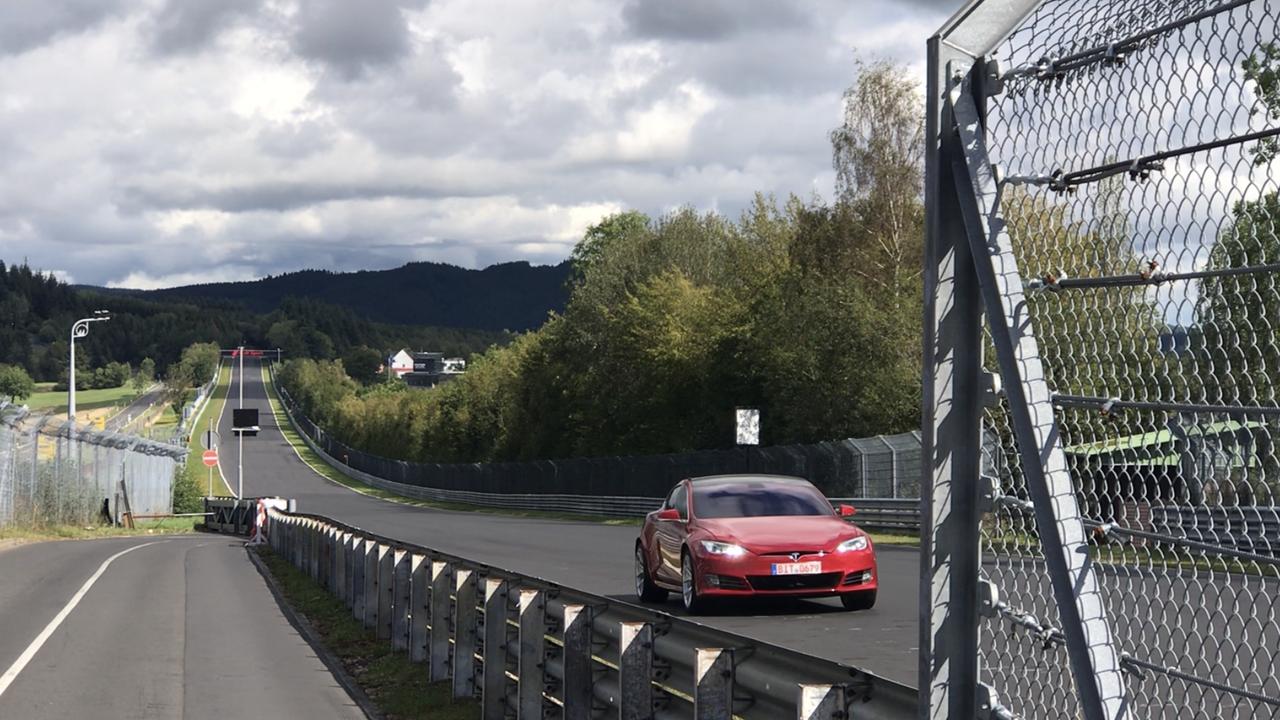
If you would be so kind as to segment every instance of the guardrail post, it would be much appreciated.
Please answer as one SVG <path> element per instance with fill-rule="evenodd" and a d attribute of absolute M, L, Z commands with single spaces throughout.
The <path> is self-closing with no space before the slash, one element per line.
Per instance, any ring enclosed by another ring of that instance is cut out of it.
<path fill-rule="evenodd" d="M 517 720 L 541 719 L 543 715 L 543 695 L 545 683 L 545 665 L 546 651 L 545 644 L 546 624 L 544 591 L 536 589 L 521 589 L 519 596 L 519 639 Z"/>
<path fill-rule="evenodd" d="M 350 534 L 338 528 L 335 532 L 334 551 L 335 549 L 332 589 L 332 594 L 337 598 L 345 602 L 349 591 L 348 583 L 349 553 L 349 540 Z"/>
<path fill-rule="evenodd" d="M 847 687 L 842 685 L 800 684 L 799 689 L 798 720 L 838 720 L 848 717 Z"/>
<path fill-rule="evenodd" d="M 361 619 L 364 627 L 376 631 L 379 601 L 378 584 L 379 562 L 379 543 L 373 540 L 367 540 L 364 558 L 364 613 Z"/>
<path fill-rule="evenodd" d="M 325 580 L 324 587 L 332 594 L 336 594 L 337 567 L 340 562 L 340 554 L 338 550 L 338 539 L 342 533 L 335 527 L 329 525 L 326 529 L 325 540 L 326 559 L 325 566 Z"/>
<path fill-rule="evenodd" d="M 394 574 L 392 621 L 392 644 L 394 649 L 405 651 L 409 648 L 409 623 L 411 590 L 410 555 L 408 551 L 398 549 L 393 552 Z"/>
<path fill-rule="evenodd" d="M 365 609 L 365 562 L 366 546 L 369 541 L 362 537 L 353 535 L 351 556 L 350 591 L 350 600 L 349 605 L 354 619 L 362 622 Z"/>
<path fill-rule="evenodd" d="M 455 573 L 455 599 L 453 632 L 454 636 L 454 661 L 452 665 L 453 686 L 453 697 L 458 698 L 472 698 L 475 693 L 475 659 L 477 623 L 477 579 L 473 570 L 459 568 Z"/>
<path fill-rule="evenodd" d="M 507 680 L 506 676 L 508 603 L 507 580 L 490 576 L 485 581 L 484 610 L 484 627 L 482 720 L 505 720 L 507 705 Z"/>
<path fill-rule="evenodd" d="M 696 656 L 694 702 L 694 720 L 732 720 L 733 684 L 733 649 L 697 648 Z"/>
<path fill-rule="evenodd" d="M 619 658 L 619 720 L 647 720 L 653 716 L 653 695 L 652 680 L 653 658 L 653 629 L 651 624 L 646 622 L 622 622 L 621 626 Z"/>
<path fill-rule="evenodd" d="M 307 572 L 314 583 L 318 578 L 320 541 L 319 523 L 310 520 L 307 524 L 308 547 L 307 560 Z"/>
<path fill-rule="evenodd" d="M 589 720 L 592 716 L 592 705 L 591 608 L 581 605 L 565 605 L 563 609 L 563 720 Z"/>
<path fill-rule="evenodd" d="M 427 556 L 412 552 L 410 560 L 410 598 L 409 637 L 409 653 L 411 662 L 426 662 L 429 658 L 428 642 L 429 638 L 430 600 L 430 578 L 431 564 Z"/>
<path fill-rule="evenodd" d="M 450 612 L 450 599 L 452 569 L 446 561 L 431 561 L 430 623 L 429 646 L 429 679 L 433 682 L 445 680 L 449 678 L 449 655 L 450 649 L 448 628 Z"/>
<path fill-rule="evenodd" d="M 378 596 L 376 638 L 383 640 L 390 640 L 392 636 L 394 593 L 394 548 L 380 543 L 377 557 L 378 571 L 377 584 Z"/>
<path fill-rule="evenodd" d="M 354 601 L 353 583 L 354 571 L 354 559 L 356 555 L 357 538 L 354 533 L 347 532 L 344 537 L 343 558 L 343 584 L 341 590 L 343 600 L 347 607 L 351 608 Z"/>

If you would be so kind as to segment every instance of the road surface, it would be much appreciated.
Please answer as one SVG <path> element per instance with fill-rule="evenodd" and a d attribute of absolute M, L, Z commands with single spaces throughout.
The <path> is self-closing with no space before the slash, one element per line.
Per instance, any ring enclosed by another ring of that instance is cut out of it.
<path fill-rule="evenodd" d="M 269 408 L 258 359 L 245 360 L 244 405 L 260 408 L 260 435 L 244 439 L 244 496 L 280 496 L 296 499 L 299 511 L 324 515 L 370 531 L 595 593 L 633 602 L 632 551 L 638 528 L 585 522 L 523 518 L 419 508 L 366 497 L 312 473 L 286 443 Z M 700 622 L 851 665 L 914 686 L 918 664 L 918 553 L 911 549 L 884 547 L 878 549 L 880 584 L 877 608 L 865 612 L 845 612 L 835 600 L 754 603 L 732 607 L 716 616 L 699 618 Z M 218 426 L 224 441 L 219 457 L 229 484 L 235 488 L 237 450 L 227 411 Z M 675 597 L 660 609 L 680 615 Z M 237 403 L 237 385 L 233 384 L 228 402 Z M 233 383 L 239 381 L 238 367 L 233 367 Z"/>
<path fill-rule="evenodd" d="M 0 551 L 0 682 L 0 718 L 47 720 L 66 718 L 182 718 L 192 720 L 259 717 L 298 718 L 361 718 L 365 716 L 284 616 L 238 540 L 212 534 L 37 543 Z"/>
<path fill-rule="evenodd" d="M 153 389 L 139 396 L 126 407 L 115 414 L 105 422 L 105 429 L 114 432 L 118 432 L 157 402 L 159 402 L 164 391 L 162 386 L 157 386 Z"/>

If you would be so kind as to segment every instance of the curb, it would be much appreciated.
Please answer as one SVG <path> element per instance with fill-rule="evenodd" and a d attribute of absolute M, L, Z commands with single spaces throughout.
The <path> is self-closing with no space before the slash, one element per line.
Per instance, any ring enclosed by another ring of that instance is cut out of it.
<path fill-rule="evenodd" d="M 285 617 L 310 646 L 338 683 L 369 720 L 386 720 L 382 714 L 352 676 L 347 672 L 340 659 L 325 646 L 319 634 L 306 618 L 296 612 L 286 599 L 276 580 L 255 551 L 246 544 L 245 550 L 248 557 L 264 580 Z"/>

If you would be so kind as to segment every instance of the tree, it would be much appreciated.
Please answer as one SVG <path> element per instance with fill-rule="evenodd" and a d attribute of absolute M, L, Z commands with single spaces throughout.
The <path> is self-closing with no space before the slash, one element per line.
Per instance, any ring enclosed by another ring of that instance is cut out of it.
<path fill-rule="evenodd" d="M 35 388 L 34 382 L 24 368 L 14 365 L 0 365 L 0 397 L 8 397 L 12 403 L 24 400 L 34 392 Z"/>
<path fill-rule="evenodd" d="M 155 375 L 155 363 L 152 358 L 146 357 L 141 362 L 138 369 L 133 378 L 133 387 L 136 394 L 141 394 L 154 381 Z"/>
<path fill-rule="evenodd" d="M 166 372 L 164 380 L 164 396 L 166 401 L 173 409 L 175 413 L 179 418 L 183 417 L 183 409 L 194 393 L 192 389 L 195 376 L 190 365 L 184 362 L 178 362 L 169 366 Z"/>
<path fill-rule="evenodd" d="M 921 199 L 923 186 L 924 110 L 917 84 L 905 68 L 886 62 L 859 65 L 858 79 L 844 94 L 844 123 L 831 133 L 838 207 L 855 215 L 858 231 L 840 239 L 853 241 L 837 252 L 851 260 L 845 268 L 891 293 L 902 294 L 904 282 L 919 275 L 922 266 L 924 206 Z"/>
<path fill-rule="evenodd" d="M 383 358 L 378 351 L 366 346 L 358 346 L 349 350 L 342 358 L 344 368 L 349 376 L 357 382 L 363 385 L 370 385 L 380 380 L 381 376 L 379 372 L 383 364 Z"/>

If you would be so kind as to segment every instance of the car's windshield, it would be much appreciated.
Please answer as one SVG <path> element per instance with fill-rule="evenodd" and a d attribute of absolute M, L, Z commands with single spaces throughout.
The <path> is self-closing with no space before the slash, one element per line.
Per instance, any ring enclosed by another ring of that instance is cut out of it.
<path fill-rule="evenodd" d="M 695 482 L 693 491 L 694 513 L 699 518 L 828 515 L 834 514 L 831 507 L 817 491 L 803 485 L 787 485 L 760 483 L 720 484 L 699 487 Z"/>

